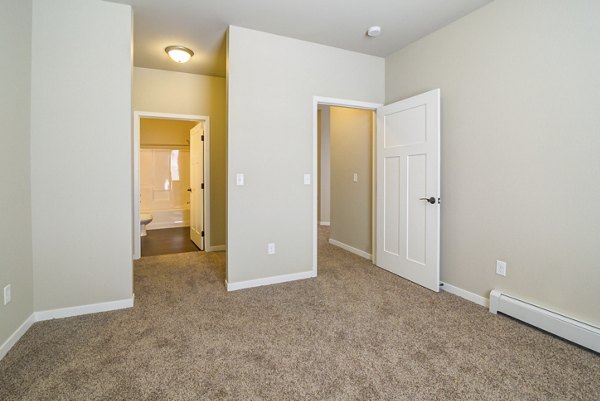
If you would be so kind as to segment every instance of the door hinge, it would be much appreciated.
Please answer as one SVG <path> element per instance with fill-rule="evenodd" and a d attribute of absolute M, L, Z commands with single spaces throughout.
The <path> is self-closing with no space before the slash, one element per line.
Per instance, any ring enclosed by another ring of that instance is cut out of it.
<path fill-rule="evenodd" d="M 201 184 L 201 189 L 204 189 L 204 183 Z"/>
<path fill-rule="evenodd" d="M 204 235 L 204 231 L 203 232 L 202 230 L 201 235 L 203 238 L 205 234 Z"/>
<path fill-rule="evenodd" d="M 201 141 L 204 141 L 204 135 L 201 136 Z"/>

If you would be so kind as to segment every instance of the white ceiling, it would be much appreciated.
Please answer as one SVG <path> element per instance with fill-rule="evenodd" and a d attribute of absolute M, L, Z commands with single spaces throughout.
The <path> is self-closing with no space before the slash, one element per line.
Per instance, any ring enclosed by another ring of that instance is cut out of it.
<path fill-rule="evenodd" d="M 486 4 L 492 0 L 110 0 L 115 2 L 133 5 L 134 14 L 134 65 L 142 67 L 220 76 L 225 76 L 225 33 L 228 25 L 235 25 L 373 55 L 386 56 Z M 179 65 L 170 60 L 163 49 L 170 45 L 183 45 L 193 50 L 196 54 L 188 64 Z M 383 32 L 379 38 L 366 37 L 366 30 L 373 25 L 381 25 Z"/>

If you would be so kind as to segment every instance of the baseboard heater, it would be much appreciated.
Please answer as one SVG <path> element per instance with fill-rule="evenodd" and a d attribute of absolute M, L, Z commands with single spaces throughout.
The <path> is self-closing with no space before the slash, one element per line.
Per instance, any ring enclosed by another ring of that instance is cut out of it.
<path fill-rule="evenodd" d="M 600 353 L 600 328 L 591 325 L 560 314 L 541 307 L 506 294 L 499 290 L 492 290 L 490 294 L 490 301 L 489 308 L 490 312 L 495 314 L 499 312 L 507 315 L 527 323 L 587 348 Z"/>

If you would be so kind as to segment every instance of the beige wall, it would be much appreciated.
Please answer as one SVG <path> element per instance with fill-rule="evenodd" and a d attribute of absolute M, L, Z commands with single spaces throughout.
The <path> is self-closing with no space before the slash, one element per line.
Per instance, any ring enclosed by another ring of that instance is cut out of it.
<path fill-rule="evenodd" d="M 386 58 L 386 99 L 388 103 L 439 87 L 442 95 L 442 139 L 441 268 L 444 281 L 485 297 L 491 289 L 497 288 L 594 324 L 600 324 L 600 120 L 600 23 L 600 3 L 596 1 L 524 1 L 496 0 L 490 4 Z M 494 274 L 496 258 L 509 262 L 506 278 Z"/>
<path fill-rule="evenodd" d="M 199 123 L 196 121 L 170 120 L 162 119 L 142 118 L 140 126 L 140 147 L 158 147 L 166 145 L 180 145 L 171 148 L 176 148 L 180 147 L 189 148 L 189 142 L 190 130 Z"/>
<path fill-rule="evenodd" d="M 372 231 L 372 145 L 373 111 L 339 107 L 330 107 L 331 157 L 331 222 L 330 239 L 337 241 L 367 253 L 371 255 Z M 358 174 L 358 181 L 354 182 L 354 173 Z"/>
<path fill-rule="evenodd" d="M 330 110 L 329 106 L 320 106 L 319 115 L 320 113 L 319 130 L 319 197 L 319 222 L 326 223 L 330 223 L 331 184 L 330 180 L 331 172 L 331 163 L 330 158 L 331 154 L 330 143 Z"/>
<path fill-rule="evenodd" d="M 303 185 L 303 174 L 313 172 L 313 127 L 313 96 L 321 96 L 381 103 L 384 97 L 384 59 L 242 28 L 231 26 L 228 37 L 228 120 L 228 282 L 232 283 L 311 271 L 313 251 L 313 185 Z M 236 173 L 245 173 L 245 186 L 235 186 Z M 276 242 L 276 255 L 267 255 L 268 242 Z"/>
<path fill-rule="evenodd" d="M 30 79 L 31 57 L 31 1 L 3 1 L 0 16 L 0 99 L 0 206 L 0 286 L 0 347 L 8 338 L 33 312 L 33 287 L 31 245 L 30 147 Z M 2 288 L 11 283 L 12 293 L 12 302 L 4 306 L 2 301 Z"/>
<path fill-rule="evenodd" d="M 225 78 L 134 67 L 133 80 L 133 107 L 135 111 L 146 111 L 179 114 L 205 115 L 210 117 L 210 146 L 211 168 L 210 187 L 211 223 L 210 231 L 211 246 L 224 245 L 226 236 L 226 130 L 225 103 Z"/>
<path fill-rule="evenodd" d="M 131 132 L 131 49 L 132 14 L 129 6 L 100 1 L 58 0 L 35 0 L 33 5 L 31 126 L 31 174 L 33 237 L 34 303 L 36 311 L 126 299 L 132 297 Z"/>

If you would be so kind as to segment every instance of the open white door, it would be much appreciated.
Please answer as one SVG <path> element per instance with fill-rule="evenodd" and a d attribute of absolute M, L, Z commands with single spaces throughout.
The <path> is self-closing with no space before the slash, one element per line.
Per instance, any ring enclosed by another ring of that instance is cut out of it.
<path fill-rule="evenodd" d="M 200 122 L 190 130 L 190 218 L 190 235 L 191 239 L 200 250 L 204 250 L 204 194 L 204 165 L 203 161 L 204 151 L 204 122 Z"/>
<path fill-rule="evenodd" d="M 440 184 L 440 90 L 436 89 L 377 109 L 377 175 L 377 238 L 376 261 L 378 266 L 434 291 L 439 292 Z"/>

